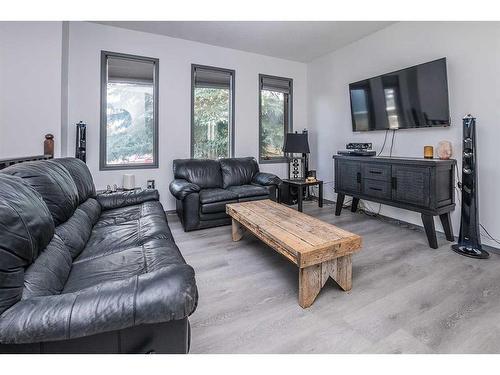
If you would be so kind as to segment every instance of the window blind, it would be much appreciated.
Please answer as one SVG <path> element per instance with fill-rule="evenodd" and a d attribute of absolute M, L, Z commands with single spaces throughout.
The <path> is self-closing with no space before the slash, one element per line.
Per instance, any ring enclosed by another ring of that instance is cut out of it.
<path fill-rule="evenodd" d="M 290 79 L 274 77 L 262 76 L 261 79 L 261 90 L 265 90 L 279 92 L 287 94 L 291 94 L 291 88 L 292 82 Z"/>
<path fill-rule="evenodd" d="M 153 84 L 154 80 L 154 73 L 155 65 L 153 62 L 119 58 L 115 57 L 108 57 L 107 62 L 107 68 L 108 82 L 144 83 Z"/>
<path fill-rule="evenodd" d="M 231 86 L 231 80 L 232 76 L 231 72 L 222 70 L 206 68 L 199 67 L 195 67 L 194 76 L 194 83 L 195 87 L 202 88 L 225 88 L 229 89 Z"/>

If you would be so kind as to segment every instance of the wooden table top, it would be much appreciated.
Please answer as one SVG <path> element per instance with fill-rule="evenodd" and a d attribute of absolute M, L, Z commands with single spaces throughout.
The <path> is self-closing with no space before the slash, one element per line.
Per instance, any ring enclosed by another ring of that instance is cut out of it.
<path fill-rule="evenodd" d="M 270 200 L 261 200 L 238 203 L 226 204 L 226 213 L 263 241 L 301 268 L 306 267 L 350 254 L 360 249 L 362 241 L 360 236 L 341 229 L 331 224 L 322 221 Z"/>

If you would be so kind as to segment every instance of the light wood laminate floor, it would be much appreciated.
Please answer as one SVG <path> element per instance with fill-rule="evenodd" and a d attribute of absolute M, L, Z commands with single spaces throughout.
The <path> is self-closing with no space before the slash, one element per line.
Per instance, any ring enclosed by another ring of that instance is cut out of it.
<path fill-rule="evenodd" d="M 186 233 L 174 213 L 167 216 L 176 241 L 187 262 L 195 268 L 200 297 L 198 307 L 190 319 L 192 331 L 191 353 L 500 353 L 500 255 L 492 254 L 489 260 L 476 260 L 460 256 L 452 252 L 444 236 L 437 237 L 440 247 L 435 250 L 428 247 L 425 235 L 421 229 L 404 227 L 345 209 L 340 217 L 335 217 L 333 205 L 318 208 L 315 202 L 305 202 L 303 212 L 363 236 L 363 249 L 353 256 L 353 290 L 346 293 L 330 279 L 310 308 L 303 309 L 297 304 L 298 288 L 298 268 L 250 234 L 238 242 L 231 241 L 231 225 Z"/>

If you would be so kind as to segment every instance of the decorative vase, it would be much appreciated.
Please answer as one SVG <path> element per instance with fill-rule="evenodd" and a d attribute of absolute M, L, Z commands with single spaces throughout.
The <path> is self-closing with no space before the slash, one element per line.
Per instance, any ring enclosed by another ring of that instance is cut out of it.
<path fill-rule="evenodd" d="M 445 160 L 450 159 L 452 155 L 452 145 L 450 141 L 440 141 L 437 146 L 437 155 L 440 159 Z"/>
<path fill-rule="evenodd" d="M 54 156 L 54 136 L 50 133 L 45 135 L 44 146 L 44 155 L 52 157 Z"/>

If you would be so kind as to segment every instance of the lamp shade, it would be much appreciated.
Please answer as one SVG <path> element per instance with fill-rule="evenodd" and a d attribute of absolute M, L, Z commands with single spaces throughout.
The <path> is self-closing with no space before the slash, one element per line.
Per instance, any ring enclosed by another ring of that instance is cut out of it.
<path fill-rule="evenodd" d="M 285 139 L 283 151 L 287 153 L 310 153 L 307 133 L 287 133 Z"/>

